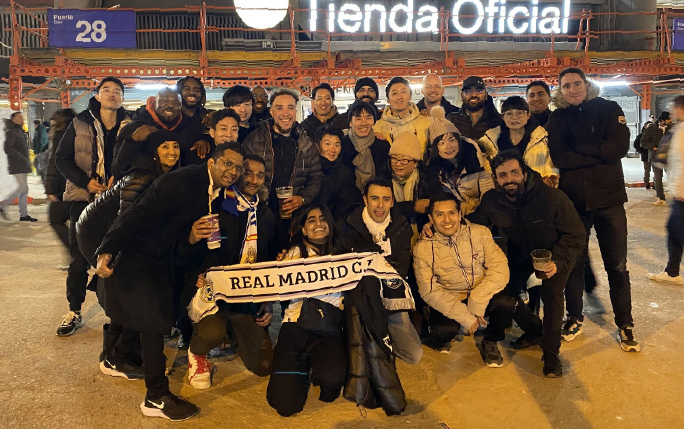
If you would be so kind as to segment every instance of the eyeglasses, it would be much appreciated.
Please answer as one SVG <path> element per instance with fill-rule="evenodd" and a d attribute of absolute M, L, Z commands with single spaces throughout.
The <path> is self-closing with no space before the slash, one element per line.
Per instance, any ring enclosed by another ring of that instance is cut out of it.
<path fill-rule="evenodd" d="M 504 118 L 511 119 L 514 117 L 518 118 L 522 118 L 525 117 L 528 112 L 523 110 L 508 110 L 503 114 Z"/>
<path fill-rule="evenodd" d="M 120 89 L 116 89 L 102 88 L 99 92 L 103 94 L 113 94 L 119 96 L 123 95 L 123 93 Z"/>
<path fill-rule="evenodd" d="M 237 172 L 240 176 L 244 173 L 245 169 L 243 165 L 236 164 L 229 160 L 225 160 L 219 159 L 216 162 L 222 164 L 225 168 L 227 170 L 231 170 L 229 169 L 235 168 L 236 174 Z"/>
<path fill-rule="evenodd" d="M 486 92 L 484 88 L 477 88 L 473 89 L 468 89 L 461 91 L 467 96 L 471 96 L 469 95 L 475 94 L 480 95 Z"/>
<path fill-rule="evenodd" d="M 417 162 L 416 160 L 410 159 L 401 159 L 394 157 L 390 157 L 390 162 L 394 164 L 403 165 L 407 165 L 412 162 Z"/>

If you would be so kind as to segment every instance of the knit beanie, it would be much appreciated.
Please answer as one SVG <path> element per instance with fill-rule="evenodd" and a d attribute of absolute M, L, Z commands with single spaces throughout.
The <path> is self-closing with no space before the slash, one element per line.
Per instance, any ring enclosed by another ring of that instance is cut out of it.
<path fill-rule="evenodd" d="M 459 131 L 453 123 L 445 118 L 445 110 L 442 106 L 438 105 L 431 109 L 430 113 L 432 117 L 432 122 L 429 128 L 429 141 L 432 142 L 449 132 L 459 134 Z"/>
<path fill-rule="evenodd" d="M 157 148 L 164 143 L 168 141 L 180 142 L 180 138 L 177 133 L 167 130 L 161 129 L 149 135 L 146 141 L 147 147 L 147 152 L 155 157 Z"/>
<path fill-rule="evenodd" d="M 389 155 L 399 155 L 408 157 L 414 160 L 422 160 L 421 145 L 415 133 L 407 131 L 398 135 L 393 141 L 389 151 Z"/>
<path fill-rule="evenodd" d="M 362 86 L 368 86 L 370 87 L 379 95 L 377 83 L 372 79 L 368 77 L 364 77 L 357 80 L 354 89 L 354 93 L 358 92 Z"/>

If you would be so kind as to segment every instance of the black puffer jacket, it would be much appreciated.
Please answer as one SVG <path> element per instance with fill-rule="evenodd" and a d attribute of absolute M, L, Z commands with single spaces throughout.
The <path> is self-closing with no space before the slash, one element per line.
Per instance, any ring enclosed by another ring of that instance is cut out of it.
<path fill-rule="evenodd" d="M 553 163 L 560 171 L 559 189 L 565 192 L 572 201 L 580 215 L 586 212 L 625 203 L 627 199 L 621 160 L 627 153 L 630 143 L 630 134 L 623 111 L 617 103 L 598 97 L 600 90 L 594 83 L 589 82 L 587 99 L 578 106 L 570 106 L 565 100 L 559 88 L 554 94 L 554 103 L 558 108 L 552 112 L 547 125 L 548 135 L 548 146 Z"/>
<path fill-rule="evenodd" d="M 7 155 L 8 165 L 8 171 L 10 175 L 27 173 L 31 173 L 31 166 L 29 156 L 28 138 L 21 125 L 16 124 L 10 120 L 5 119 L 5 135 L 4 150 Z"/>
<path fill-rule="evenodd" d="M 389 168 L 389 156 L 390 144 L 385 140 L 380 139 L 376 137 L 374 143 L 369 147 L 375 168 L 375 175 L 378 176 L 384 175 Z M 359 154 L 348 135 L 341 140 L 341 152 L 340 156 L 345 164 L 353 171 L 355 171 L 355 167 L 353 163 L 354 158 Z"/>
<path fill-rule="evenodd" d="M 445 97 L 442 97 L 440 104 L 444 109 L 445 110 L 445 114 L 456 113 L 460 111 L 459 107 L 455 106 L 448 101 Z M 422 111 L 422 110 L 426 110 L 425 99 L 426 98 L 422 98 L 417 104 L 418 109 Z"/>
<path fill-rule="evenodd" d="M 502 119 L 493 102 L 493 98 L 489 95 L 485 101 L 483 114 L 479 119 L 477 123 L 473 124 L 467 109 L 462 108 L 457 112 L 449 114 L 445 117 L 455 125 L 462 136 L 477 141 L 490 129 L 501 125 Z"/>
<path fill-rule="evenodd" d="M 497 243 L 507 255 L 510 265 L 522 264 L 532 265 L 531 252 L 536 249 L 549 249 L 560 273 L 568 273 L 574 266 L 576 258 L 585 246 L 586 233 L 583 225 L 569 198 L 561 191 L 544 184 L 540 174 L 526 167 L 527 177 L 523 194 L 514 202 L 508 199 L 501 188 L 496 188 L 485 193 L 477 210 L 468 217 L 469 221 L 490 227 Z"/>
<path fill-rule="evenodd" d="M 321 168 L 319 160 L 319 152 L 312 139 L 307 136 L 305 132 L 299 124 L 295 124 L 293 131 L 297 137 L 297 150 L 291 176 L 289 182 L 293 189 L 293 193 L 304 198 L 307 203 L 314 201 L 318 196 L 321 185 Z M 269 119 L 258 124 L 256 130 L 251 133 L 241 145 L 246 154 L 258 155 L 265 159 L 266 167 L 265 188 L 270 190 L 274 171 L 272 130 L 273 126 L 273 120 Z"/>
<path fill-rule="evenodd" d="M 330 210 L 335 221 L 343 219 L 359 206 L 363 204 L 361 193 L 356 187 L 354 173 L 343 162 L 341 155 L 333 163 L 321 156 L 320 159 L 323 174 L 321 178 L 321 190 L 319 194 L 319 202 L 327 206 Z"/>

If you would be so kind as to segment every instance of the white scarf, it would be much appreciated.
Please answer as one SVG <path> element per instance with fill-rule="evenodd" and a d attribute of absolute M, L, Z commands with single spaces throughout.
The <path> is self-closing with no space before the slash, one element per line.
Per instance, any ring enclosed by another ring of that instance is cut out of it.
<path fill-rule="evenodd" d="M 249 264 L 257 262 L 257 241 L 258 237 L 257 230 L 257 208 L 259 201 L 258 195 L 255 195 L 251 201 L 233 185 L 231 188 L 236 199 L 238 212 L 243 212 L 248 211 L 247 227 L 241 250 L 240 264 Z"/>
<path fill-rule="evenodd" d="M 391 221 L 391 215 L 388 215 L 382 223 L 375 222 L 369 215 L 367 206 L 362 212 L 362 219 L 370 233 L 375 243 L 379 245 L 382 251 L 382 255 L 386 257 L 391 255 L 391 245 L 390 240 L 385 233 L 386 229 Z"/>

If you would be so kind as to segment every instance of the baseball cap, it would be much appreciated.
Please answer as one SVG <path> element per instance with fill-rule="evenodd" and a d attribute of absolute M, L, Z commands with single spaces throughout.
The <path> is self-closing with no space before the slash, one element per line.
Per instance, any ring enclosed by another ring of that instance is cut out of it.
<path fill-rule="evenodd" d="M 485 89 L 486 87 L 484 82 L 482 78 L 478 76 L 470 76 L 464 80 L 462 88 L 465 89 L 469 87 L 470 86 L 476 86 L 480 88 Z"/>

